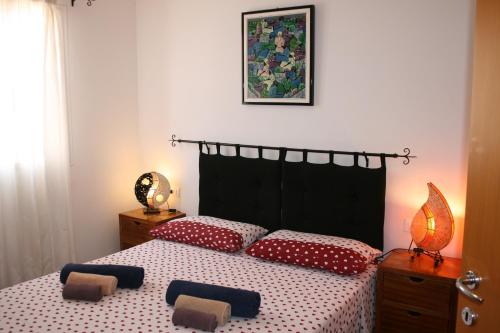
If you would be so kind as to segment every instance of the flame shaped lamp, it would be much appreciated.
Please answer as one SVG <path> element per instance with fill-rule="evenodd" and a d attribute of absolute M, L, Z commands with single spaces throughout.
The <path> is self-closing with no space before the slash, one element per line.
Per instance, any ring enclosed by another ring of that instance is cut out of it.
<path fill-rule="evenodd" d="M 410 250 L 414 241 L 417 247 L 412 250 L 412 261 L 417 255 L 424 254 L 430 256 L 434 261 L 434 267 L 438 267 L 444 260 L 439 251 L 450 243 L 454 233 L 454 219 L 448 204 L 442 193 L 437 188 L 434 184 L 428 183 L 429 196 L 427 200 L 413 218 L 411 228 L 412 243 L 410 245 Z"/>
<path fill-rule="evenodd" d="M 166 202 L 171 192 L 170 184 L 166 177 L 157 172 L 148 172 L 140 176 L 136 182 L 135 187 L 135 194 L 138 201 L 145 207 L 144 212 L 146 214 L 151 214 L 160 213 L 160 206 Z"/>

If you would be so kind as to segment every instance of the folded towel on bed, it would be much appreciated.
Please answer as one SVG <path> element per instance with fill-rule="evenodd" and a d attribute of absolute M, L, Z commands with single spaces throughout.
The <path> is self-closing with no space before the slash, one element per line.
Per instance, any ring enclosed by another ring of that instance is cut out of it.
<path fill-rule="evenodd" d="M 66 283 L 68 285 L 82 285 L 80 284 L 89 285 L 96 285 L 100 286 L 103 295 L 112 295 L 115 291 L 117 286 L 118 280 L 115 276 L 107 275 L 100 275 L 87 273 L 71 272 L 68 277 Z"/>
<path fill-rule="evenodd" d="M 100 285 L 82 284 L 66 284 L 63 289 L 62 295 L 64 299 L 71 299 L 78 300 L 91 301 L 96 302 L 102 299 L 103 295 Z"/>
<path fill-rule="evenodd" d="M 176 308 L 172 316 L 172 321 L 175 326 L 180 325 L 202 330 L 207 331 L 214 332 L 217 325 L 217 320 L 215 315 L 207 313 L 189 309 L 181 308 Z"/>
<path fill-rule="evenodd" d="M 118 288 L 138 288 L 143 285 L 144 275 L 144 268 L 134 266 L 112 265 L 79 264 L 68 263 L 62 269 L 60 275 L 60 281 L 65 284 L 67 279 L 71 272 L 89 273 L 94 274 L 115 276 L 118 280 Z"/>
<path fill-rule="evenodd" d="M 179 280 L 173 280 L 168 286 L 166 294 L 166 300 L 169 305 L 174 305 L 178 296 L 182 294 L 197 297 L 225 302 L 231 304 L 231 315 L 252 318 L 258 314 L 261 301 L 260 294 L 257 292 L 208 284 Z"/>
<path fill-rule="evenodd" d="M 227 323 L 231 316 L 231 305 L 225 302 L 215 300 L 207 299 L 185 295 L 179 295 L 175 302 L 175 310 L 180 308 L 193 310 L 216 315 L 217 320 L 217 324 L 221 326 Z"/>

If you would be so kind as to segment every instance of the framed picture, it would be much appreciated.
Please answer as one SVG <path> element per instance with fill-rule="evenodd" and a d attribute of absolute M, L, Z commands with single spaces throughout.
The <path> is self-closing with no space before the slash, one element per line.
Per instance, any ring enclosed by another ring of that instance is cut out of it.
<path fill-rule="evenodd" d="M 242 100 L 243 104 L 314 105 L 314 99 L 314 5 L 248 12 L 242 13 L 242 45 L 243 79 Z"/>

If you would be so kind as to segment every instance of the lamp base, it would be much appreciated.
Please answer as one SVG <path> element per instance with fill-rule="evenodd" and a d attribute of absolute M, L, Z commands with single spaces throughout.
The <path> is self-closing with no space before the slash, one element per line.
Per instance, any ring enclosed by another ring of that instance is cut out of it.
<path fill-rule="evenodd" d="M 143 210 L 144 214 L 148 215 L 151 214 L 158 214 L 162 211 L 161 210 L 160 208 L 144 208 Z"/>
<path fill-rule="evenodd" d="M 443 257 L 440 253 L 439 251 L 428 251 L 423 249 L 419 247 L 416 247 L 412 249 L 411 246 L 413 243 L 413 239 L 407 251 L 411 254 L 411 258 L 412 262 L 416 257 L 418 257 L 423 254 L 424 255 L 429 256 L 434 262 L 434 268 L 436 268 L 445 261 Z"/>

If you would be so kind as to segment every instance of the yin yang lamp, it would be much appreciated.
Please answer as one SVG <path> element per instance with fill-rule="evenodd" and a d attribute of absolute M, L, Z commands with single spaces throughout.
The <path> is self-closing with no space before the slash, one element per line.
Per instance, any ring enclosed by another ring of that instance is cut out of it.
<path fill-rule="evenodd" d="M 412 260 L 416 256 L 423 254 L 430 256 L 434 261 L 434 266 L 436 267 L 445 260 L 443 258 L 439 252 L 450 243 L 454 233 L 454 219 L 449 206 L 443 195 L 434 184 L 428 183 L 429 196 L 427 200 L 413 218 L 411 225 L 411 231 L 412 241 L 409 250 L 414 242 L 417 247 L 411 250 L 412 254 Z"/>
<path fill-rule="evenodd" d="M 139 177 L 135 184 L 135 194 L 137 199 L 144 207 L 144 213 L 151 214 L 160 213 L 160 206 L 166 202 L 171 192 L 170 184 L 166 177 L 157 172 L 148 172 Z"/>

